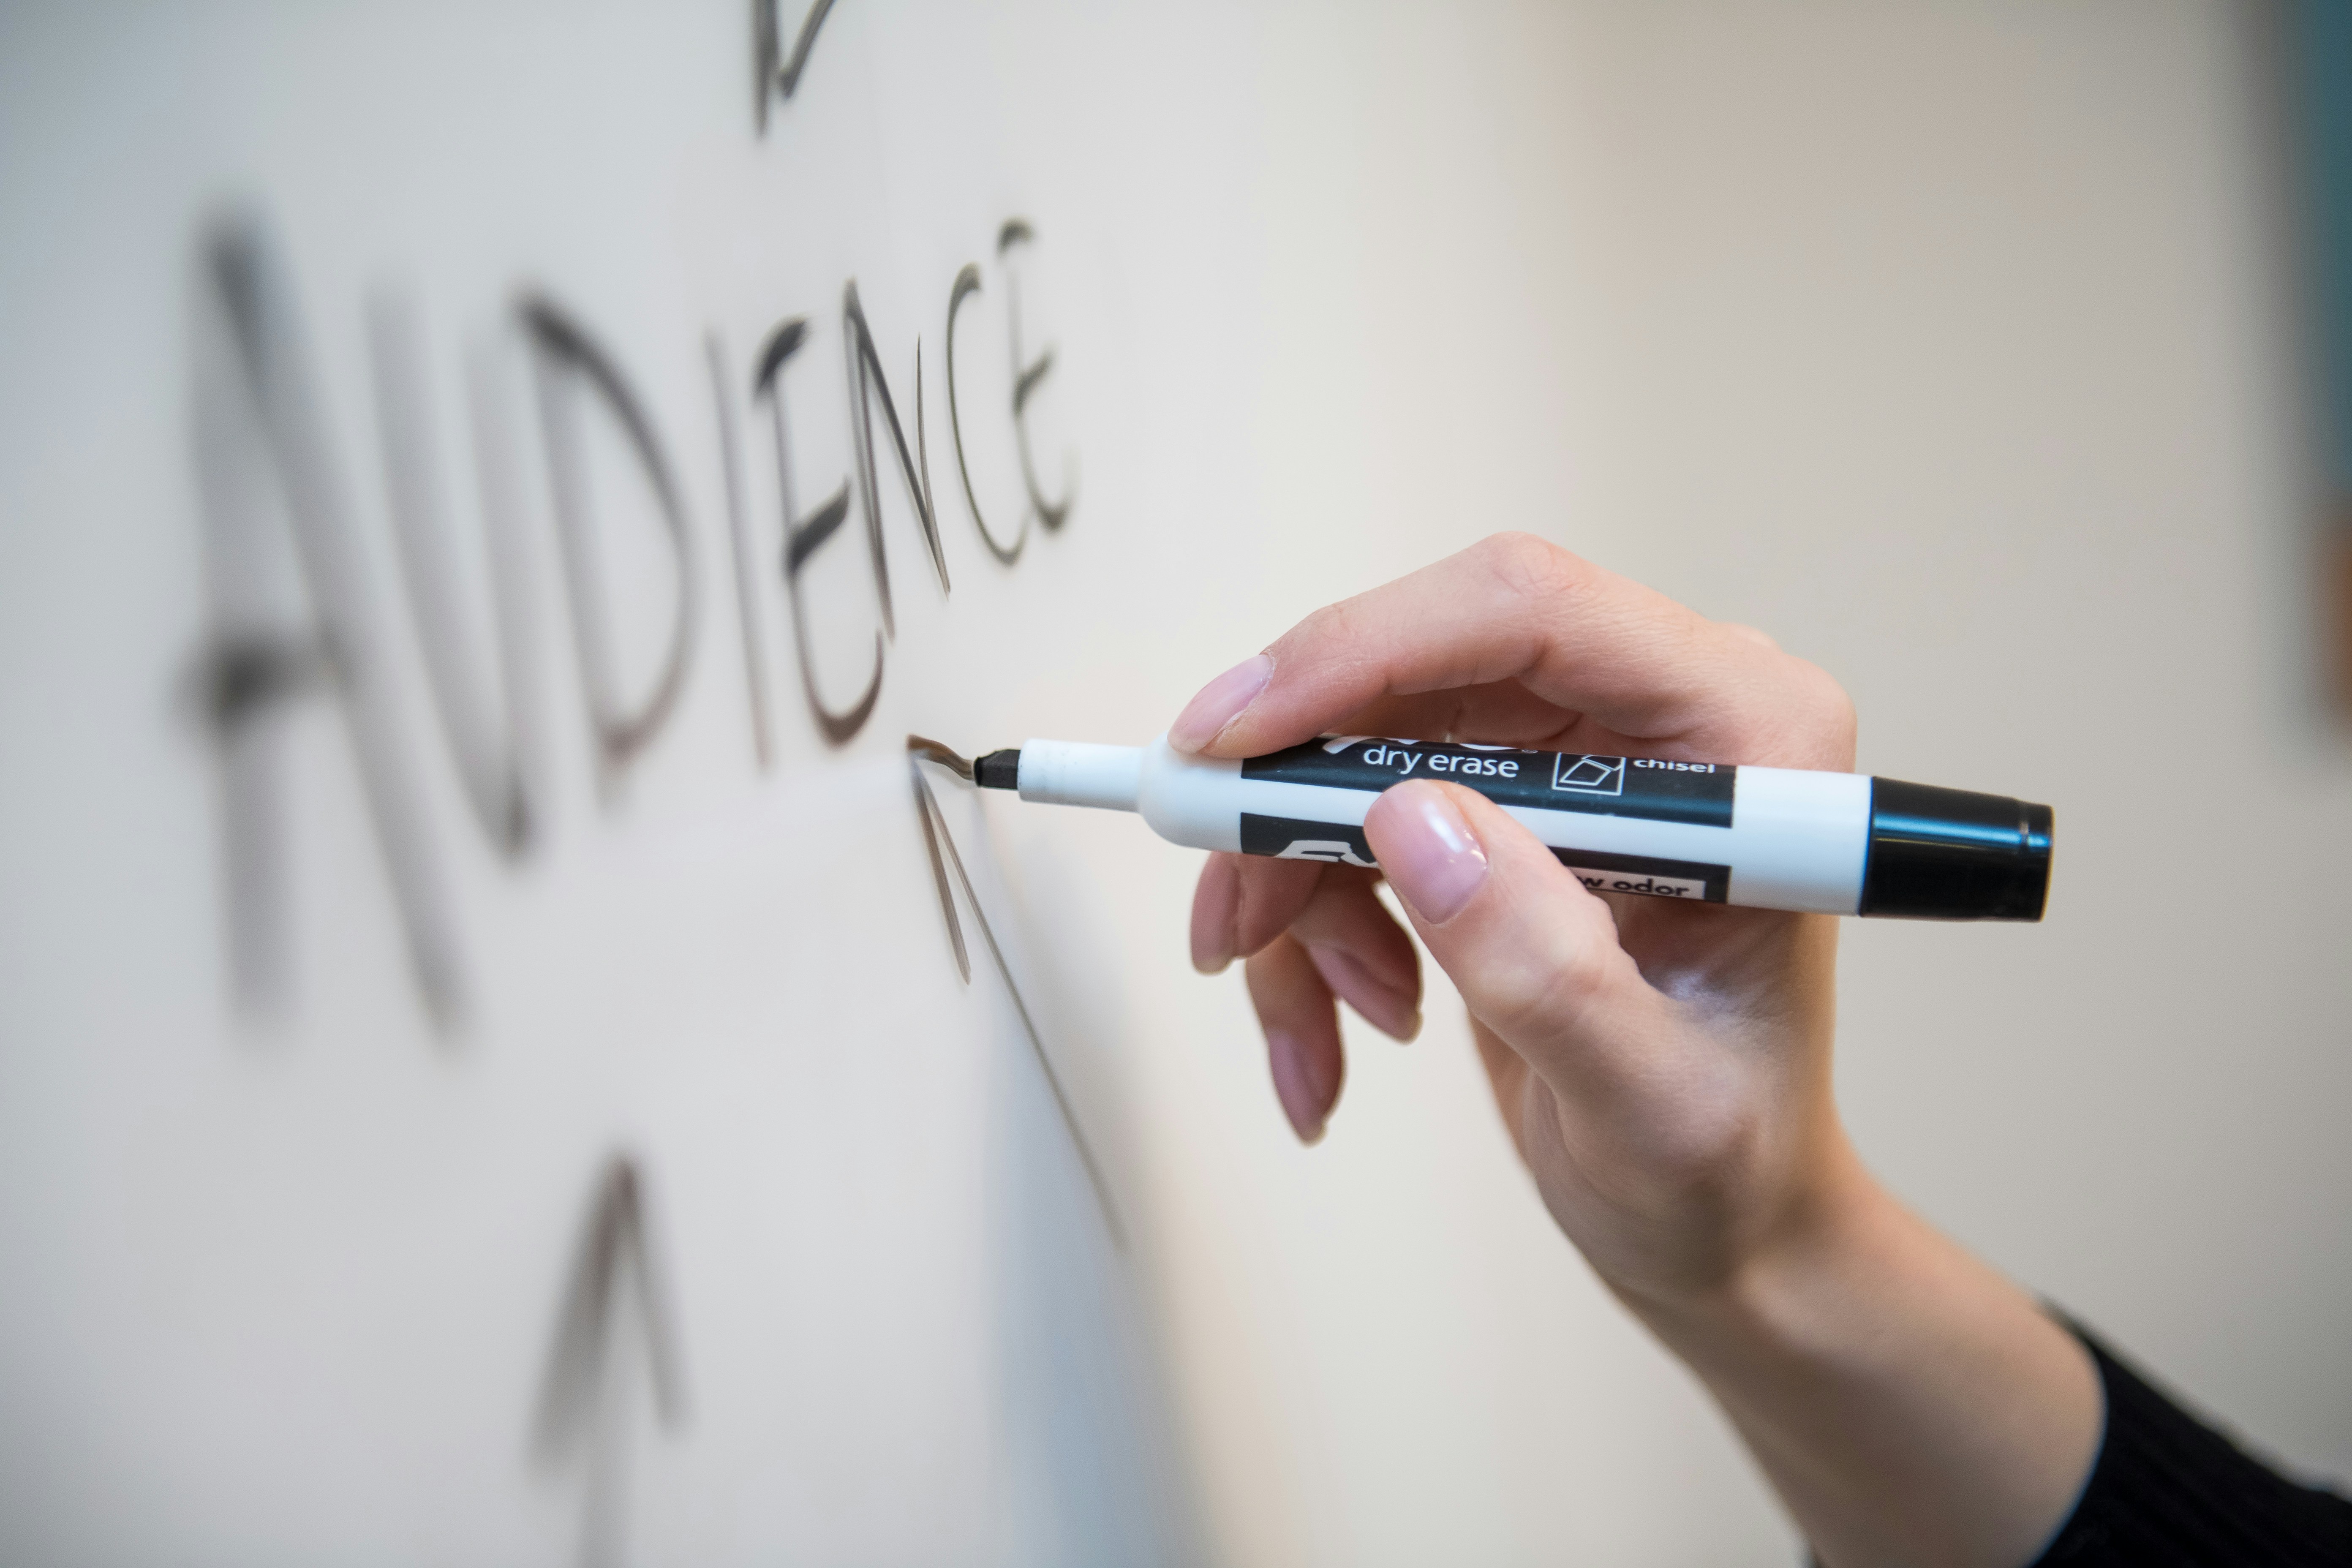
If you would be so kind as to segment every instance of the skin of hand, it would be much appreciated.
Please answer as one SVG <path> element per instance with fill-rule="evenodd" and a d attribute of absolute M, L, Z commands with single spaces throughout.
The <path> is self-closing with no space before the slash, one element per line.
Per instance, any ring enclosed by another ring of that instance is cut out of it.
<path fill-rule="evenodd" d="M 1837 919 L 1590 892 L 1517 823 L 1475 791 L 1418 780 L 1384 792 L 1365 822 L 1381 869 L 1213 854 L 1201 877 L 1191 923 L 1194 965 L 1213 973 L 1242 956 L 1283 1109 L 1302 1141 L 1319 1141 L 1345 1075 L 1334 997 L 1400 1040 L 1418 1031 L 1421 981 L 1413 945 L 1373 892 L 1385 873 L 1421 942 L 1457 984 L 1506 1125 L 1549 1211 L 1612 1290 L 1708 1384 L 1821 1556 L 1834 1568 L 1901 1563 L 2016 1568 L 2063 1522 L 2096 1450 L 2103 1413 L 2095 1367 L 2077 1342 L 2013 1286 L 1901 1207 L 1864 1172 L 1838 1120 L 1831 1079 Z M 1219 757 L 1255 756 L 1331 731 L 1850 772 L 1856 731 L 1853 706 L 1831 677 L 1749 628 L 1717 624 L 1532 536 L 1503 534 L 1391 584 L 1323 609 L 1201 691 L 1168 731 L 1176 749 Z"/>

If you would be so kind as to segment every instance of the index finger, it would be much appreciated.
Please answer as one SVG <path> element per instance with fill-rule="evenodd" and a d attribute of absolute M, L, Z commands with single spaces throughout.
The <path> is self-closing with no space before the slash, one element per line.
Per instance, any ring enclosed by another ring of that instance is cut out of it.
<path fill-rule="evenodd" d="M 1672 743 L 1715 760 L 1833 768 L 1852 765 L 1852 709 L 1829 676 L 1746 629 L 1713 622 L 1662 595 L 1528 534 L 1500 534 L 1380 588 L 1316 611 L 1265 650 L 1269 668 L 1253 696 L 1230 676 L 1212 684 L 1170 730 L 1171 744 L 1218 757 L 1253 757 L 1310 739 L 1368 710 L 1434 710 L 1421 696 L 1512 682 L 1568 715 L 1583 715 L 1626 740 Z"/>

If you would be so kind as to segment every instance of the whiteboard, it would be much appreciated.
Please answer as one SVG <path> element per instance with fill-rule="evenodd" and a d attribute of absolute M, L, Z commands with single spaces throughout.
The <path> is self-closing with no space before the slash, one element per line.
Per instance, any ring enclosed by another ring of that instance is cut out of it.
<path fill-rule="evenodd" d="M 1789 1527 L 1717 1411 L 1582 1268 L 1516 1168 L 1441 976 L 1410 1048 L 1357 1029 L 1331 1135 L 1301 1151 L 1276 1107 L 1238 973 L 1199 979 L 1182 960 L 1192 856 L 1118 816 L 980 800 L 908 748 L 1148 739 L 1201 683 L 1309 611 L 1507 527 L 1526 527 L 1824 664 L 1858 698 L 1867 769 L 2053 802 L 2068 826 L 2049 923 L 2015 931 L 1859 924 L 1841 971 L 1843 1108 L 1866 1156 L 1931 1217 L 2295 1461 L 2352 1474 L 2336 1330 L 2351 1272 L 2342 1030 L 2346 763 L 2279 711 L 2300 550 L 2281 308 L 2245 19 L 2231 7 L 1541 5 L 517 4 L 7 7 L 0 23 L 0 1556 L 13 1562 L 1683 1563 L 1792 1553 Z M 2179 868 L 2142 846 L 2210 808 L 2198 775 L 2144 764 L 2185 710 L 2242 772 L 2244 863 L 2312 868 L 2216 921 L 2179 919 Z"/>
<path fill-rule="evenodd" d="M 4 1535 L 12 1561 L 1173 1562 L 1190 1526 L 1138 1289 L 1108 1047 L 1067 1026 L 964 784 L 909 752 L 912 733 L 996 743 L 1113 635 L 1116 482 L 1120 300 L 1088 205 L 1024 155 L 1037 68 L 988 68 L 1025 30 L 965 12 L 729 6 L 13 14 L 8 26 L 7 324 L 8 711 L 27 733 L 7 766 L 6 1218 Z"/>

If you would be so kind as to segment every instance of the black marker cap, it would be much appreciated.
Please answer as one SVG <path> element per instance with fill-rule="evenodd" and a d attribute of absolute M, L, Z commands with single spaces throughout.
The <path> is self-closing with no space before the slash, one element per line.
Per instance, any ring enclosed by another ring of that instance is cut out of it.
<path fill-rule="evenodd" d="M 1017 790 L 1021 751 L 1017 748 L 996 751 L 979 757 L 974 763 L 974 781 L 980 787 L 1004 790 Z"/>
<path fill-rule="evenodd" d="M 1868 854 L 1858 914 L 1921 919 L 2039 921 L 2045 910 L 2054 817 L 2050 807 L 2004 797 L 1874 777 Z"/>

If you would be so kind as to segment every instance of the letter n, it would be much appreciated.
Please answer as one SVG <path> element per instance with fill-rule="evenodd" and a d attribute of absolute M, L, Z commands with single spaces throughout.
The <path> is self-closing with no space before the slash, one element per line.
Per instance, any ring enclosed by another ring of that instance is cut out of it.
<path fill-rule="evenodd" d="M 854 281 L 845 287 L 844 321 L 852 399 L 852 420 L 859 490 L 886 631 L 895 639 L 894 616 L 881 528 L 878 476 L 875 458 L 875 408 L 877 402 L 890 438 L 898 469 L 916 515 L 944 595 L 950 588 L 931 496 L 923 416 L 921 353 L 919 341 L 915 359 L 915 402 L 918 427 L 917 449 L 910 453 Z"/>

